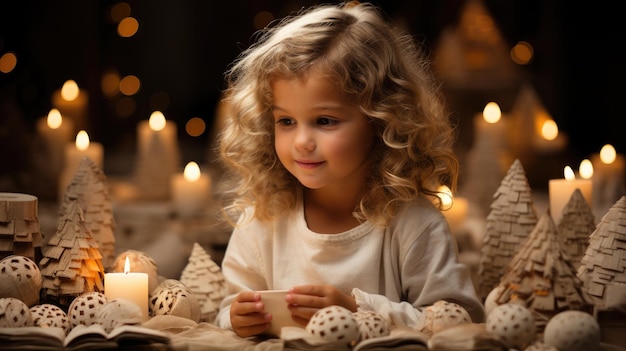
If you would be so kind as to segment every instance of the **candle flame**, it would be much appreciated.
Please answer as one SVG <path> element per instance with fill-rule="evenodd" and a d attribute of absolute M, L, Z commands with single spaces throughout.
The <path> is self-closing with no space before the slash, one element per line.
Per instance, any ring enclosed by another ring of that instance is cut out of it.
<path fill-rule="evenodd" d="M 76 82 L 73 80 L 67 80 L 63 85 L 61 89 L 61 95 L 64 100 L 69 101 L 73 101 L 77 99 L 80 91 L 78 86 Z"/>
<path fill-rule="evenodd" d="M 193 161 L 190 162 L 186 164 L 184 171 L 184 177 L 187 181 L 191 181 L 192 182 L 197 181 L 200 177 L 200 169 L 197 163 Z"/>
<path fill-rule="evenodd" d="M 496 123 L 500 120 L 501 116 L 501 110 L 499 106 L 496 102 L 489 102 L 485 107 L 483 111 L 483 117 L 485 121 L 491 124 Z"/>
<path fill-rule="evenodd" d="M 555 121 L 551 119 L 547 119 L 543 124 L 541 130 L 541 134 L 544 139 L 549 141 L 554 140 L 556 139 L 559 133 L 558 127 Z"/>
<path fill-rule="evenodd" d="M 594 169 L 593 171 L 593 166 L 590 160 L 588 159 L 584 159 L 580 164 L 579 169 L 579 173 L 582 179 L 590 179 L 593 175 Z"/>
<path fill-rule="evenodd" d="M 605 164 L 611 164 L 616 161 L 616 157 L 617 157 L 615 148 L 611 145 L 607 144 L 602 147 L 602 148 L 600 152 L 600 157 L 601 161 Z"/>
<path fill-rule="evenodd" d="M 448 210 L 452 208 L 453 204 L 453 196 L 451 191 L 446 185 L 442 185 L 438 187 L 438 194 L 437 194 L 441 201 L 443 211 L 444 210 Z"/>
<path fill-rule="evenodd" d="M 124 273 L 127 274 L 130 272 L 130 262 L 128 256 L 126 256 L 125 261 L 124 269 Z"/>
<path fill-rule="evenodd" d="M 149 124 L 150 128 L 154 131 L 160 131 L 164 129 L 166 125 L 166 122 L 165 117 L 162 112 L 158 111 L 154 111 L 151 115 L 149 120 Z"/>
<path fill-rule="evenodd" d="M 86 131 L 84 130 L 80 130 L 77 135 L 75 143 L 77 148 L 78 149 L 82 151 L 87 150 L 89 147 L 90 142 L 89 137 Z"/>
<path fill-rule="evenodd" d="M 571 167 L 570 166 L 566 166 L 564 169 L 564 176 L 566 180 L 570 181 L 575 179 L 575 174 Z"/>
<path fill-rule="evenodd" d="M 59 129 L 62 124 L 62 117 L 60 111 L 54 108 L 49 111 L 47 118 L 47 124 L 49 128 L 54 129 Z"/>

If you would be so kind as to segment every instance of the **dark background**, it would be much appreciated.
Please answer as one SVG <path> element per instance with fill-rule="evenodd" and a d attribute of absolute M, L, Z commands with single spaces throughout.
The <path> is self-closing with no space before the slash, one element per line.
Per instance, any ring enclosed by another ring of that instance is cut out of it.
<path fill-rule="evenodd" d="M 131 15 L 139 20 L 139 32 L 131 38 L 121 38 L 116 33 L 116 25 L 107 16 L 107 12 L 117 1 L 4 1 L 0 7 L 0 55 L 11 50 L 18 55 L 18 64 L 14 71 L 0 77 L 0 191 L 23 191 L 32 177 L 25 176 L 31 171 L 30 156 L 35 121 L 51 109 L 50 97 L 67 79 L 73 79 L 90 94 L 89 133 L 92 140 L 102 142 L 105 148 L 105 171 L 111 174 L 129 172 L 127 165 L 117 165 L 113 155 L 134 153 L 137 122 L 148 119 L 155 106 L 162 107 L 167 118 L 177 122 L 185 159 L 202 157 L 210 146 L 213 117 L 223 84 L 223 72 L 242 49 L 251 43 L 255 29 L 252 19 L 260 11 L 269 11 L 279 18 L 317 1 L 234 1 L 150 0 L 128 1 L 132 9 Z M 622 154 L 626 148 L 622 124 L 625 89 L 624 18 L 614 2 L 568 2 L 533 0 L 484 0 L 509 47 L 522 39 L 532 44 L 535 50 L 535 59 L 522 69 L 529 82 L 534 86 L 543 104 L 570 140 L 566 156 L 578 161 L 598 152 L 604 143 L 612 143 Z M 442 29 L 455 23 L 465 0 L 404 0 L 400 1 L 373 1 L 391 17 L 402 21 L 427 50 L 433 50 Z M 102 96 L 99 83 L 102 73 L 114 67 L 121 75 L 135 74 L 143 81 L 140 92 L 134 96 L 137 110 L 129 117 L 120 117 L 115 114 L 113 101 Z M 210 129 L 199 137 L 193 138 L 183 133 L 185 121 L 194 116 L 202 117 Z M 170 98 L 155 102 L 160 93 L 166 93 Z"/>

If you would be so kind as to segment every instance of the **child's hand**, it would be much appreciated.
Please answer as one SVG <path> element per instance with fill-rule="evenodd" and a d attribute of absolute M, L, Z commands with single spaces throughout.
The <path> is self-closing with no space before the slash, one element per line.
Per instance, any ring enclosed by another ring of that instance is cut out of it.
<path fill-rule="evenodd" d="M 286 301 L 290 304 L 288 307 L 292 314 L 293 319 L 300 324 L 305 326 L 313 315 L 319 310 L 327 306 L 336 305 L 344 307 L 353 312 L 357 312 L 357 307 L 355 299 L 351 296 L 343 293 L 333 286 L 327 285 L 301 285 L 292 287 L 286 297 Z"/>
<path fill-rule="evenodd" d="M 239 294 L 231 305 L 230 316 L 232 327 L 235 333 L 241 337 L 246 337 L 256 335 L 266 331 L 269 327 L 271 319 L 271 315 L 264 312 L 264 306 L 261 300 L 260 294 L 252 291 L 247 291 Z"/>

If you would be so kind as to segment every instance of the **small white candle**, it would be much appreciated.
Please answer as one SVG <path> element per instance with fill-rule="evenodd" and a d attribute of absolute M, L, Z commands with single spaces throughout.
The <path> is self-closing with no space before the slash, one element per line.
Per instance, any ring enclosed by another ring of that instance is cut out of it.
<path fill-rule="evenodd" d="M 184 173 L 173 175 L 171 183 L 173 204 L 177 213 L 182 217 L 190 217 L 199 214 L 207 205 L 210 193 L 210 188 L 211 184 L 209 176 L 200 172 L 200 168 L 196 162 L 191 161 L 185 166 Z"/>
<path fill-rule="evenodd" d="M 130 272 L 130 266 L 129 259 L 127 256 L 125 262 L 124 272 L 112 273 L 106 273 L 104 282 L 105 296 L 110 300 L 117 298 L 122 298 L 133 302 L 139 306 L 142 312 L 144 321 L 149 320 L 148 303 L 149 296 L 148 285 L 148 273 Z"/>
<path fill-rule="evenodd" d="M 55 91 L 52 96 L 52 105 L 61 112 L 62 115 L 72 120 L 78 129 L 84 129 L 88 128 L 87 122 L 88 104 L 88 93 L 84 90 L 79 88 L 77 84 L 74 80 L 68 80 L 63 85 L 61 89 Z"/>
<path fill-rule="evenodd" d="M 38 134 L 42 139 L 45 146 L 49 163 L 48 164 L 54 174 L 58 177 L 64 163 L 64 153 L 65 145 L 71 141 L 74 134 L 74 125 L 72 121 L 66 118 L 63 118 L 59 110 L 54 108 L 49 111 L 47 116 L 39 119 L 36 126 Z"/>
<path fill-rule="evenodd" d="M 502 113 L 499 105 L 495 102 L 490 102 L 485 105 L 482 113 L 475 116 L 474 121 L 475 137 L 474 144 L 483 143 L 495 149 L 503 148 L 507 147 L 506 143 L 507 123 L 502 117 Z"/>
<path fill-rule="evenodd" d="M 625 173 L 626 161 L 623 155 L 617 153 L 614 147 L 610 144 L 606 144 L 602 148 L 599 154 L 592 155 L 591 161 L 595 171 L 593 180 L 594 196 L 594 202 L 601 207 L 610 207 L 624 195 L 625 189 Z"/>
<path fill-rule="evenodd" d="M 453 196 L 450 190 L 447 186 L 438 187 L 440 192 L 439 197 L 441 200 L 443 208 L 442 212 L 448 223 L 453 234 L 456 234 L 462 226 L 466 219 L 468 208 L 468 203 L 467 199 L 457 196 Z"/>
<path fill-rule="evenodd" d="M 549 180 L 549 205 L 550 213 L 556 225 L 558 225 L 562 217 L 562 211 L 569 201 L 573 193 L 578 188 L 591 208 L 592 204 L 592 183 L 591 179 L 576 179 L 575 175 L 571 167 L 567 166 L 564 170 L 565 179 L 553 179 Z"/>
<path fill-rule="evenodd" d="M 102 169 L 103 165 L 103 147 L 101 143 L 91 142 L 86 131 L 82 130 L 77 133 L 75 143 L 66 144 L 65 149 L 65 166 L 60 181 L 60 191 L 61 199 L 67 187 L 77 171 L 83 157 L 89 157 L 98 168 Z"/>
<path fill-rule="evenodd" d="M 567 145 L 567 137 L 559 131 L 558 126 L 554 120 L 550 116 L 545 116 L 542 121 L 537 134 L 533 136 L 533 148 L 537 151 L 543 153 L 554 153 L 563 150 Z"/>

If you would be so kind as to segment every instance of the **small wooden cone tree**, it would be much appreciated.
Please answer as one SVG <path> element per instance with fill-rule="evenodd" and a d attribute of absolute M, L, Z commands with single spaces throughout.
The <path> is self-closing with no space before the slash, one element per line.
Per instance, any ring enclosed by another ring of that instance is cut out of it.
<path fill-rule="evenodd" d="M 571 259 L 573 265 L 577 270 L 581 260 L 587 248 L 590 236 L 595 229 L 596 225 L 594 216 L 590 206 L 587 202 L 579 189 L 576 189 L 567 203 L 562 212 L 562 217 L 557 229 L 559 235 L 563 242 L 564 247 Z"/>

